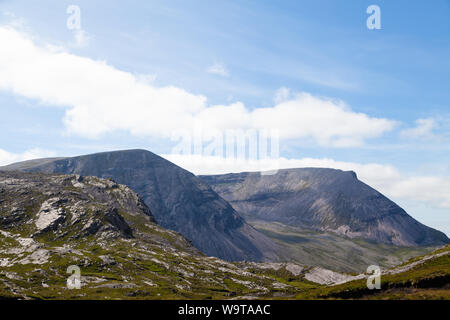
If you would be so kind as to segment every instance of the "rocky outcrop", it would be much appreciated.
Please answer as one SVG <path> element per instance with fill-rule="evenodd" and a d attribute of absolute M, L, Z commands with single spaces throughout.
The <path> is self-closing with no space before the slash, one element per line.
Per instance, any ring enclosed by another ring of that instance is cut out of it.
<path fill-rule="evenodd" d="M 38 217 L 35 223 L 38 232 L 44 232 L 50 229 L 56 229 L 59 224 L 64 222 L 65 220 L 66 213 L 64 208 L 60 206 L 62 200 L 58 198 L 53 198 L 46 201 L 42 204 L 37 216 Z"/>
<path fill-rule="evenodd" d="M 42 174 L 27 174 L 18 172 L 0 173 L 0 185 L 2 189 L 0 209 L 0 228 L 8 230 L 25 229 L 30 232 L 30 238 L 38 238 L 44 236 L 49 239 L 73 238 L 91 236 L 98 233 L 105 237 L 118 237 L 129 238 L 133 237 L 133 231 L 126 219 L 119 212 L 124 211 L 132 215 L 137 215 L 143 222 L 155 223 L 154 217 L 139 197 L 129 188 L 118 184 L 112 181 L 91 177 L 46 175 Z"/>

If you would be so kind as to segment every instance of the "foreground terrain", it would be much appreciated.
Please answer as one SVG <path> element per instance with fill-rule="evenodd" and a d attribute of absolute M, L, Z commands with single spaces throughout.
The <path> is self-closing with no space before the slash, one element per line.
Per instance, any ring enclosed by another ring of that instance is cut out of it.
<path fill-rule="evenodd" d="M 227 262 L 213 257 L 207 257 L 192 246 L 188 240 L 178 233 L 162 228 L 156 223 L 152 213 L 139 196 L 130 189 L 111 180 L 75 175 L 50 175 L 39 173 L 0 172 L 0 299 L 275 299 L 395 298 L 449 298 L 450 246 L 444 247 L 432 254 L 415 259 L 395 269 L 384 271 L 382 278 L 382 290 L 369 291 L 366 287 L 366 274 L 344 274 L 322 268 L 290 263 Z M 71 289 L 67 288 L 68 266 L 79 266 L 81 273 L 81 289 Z"/>

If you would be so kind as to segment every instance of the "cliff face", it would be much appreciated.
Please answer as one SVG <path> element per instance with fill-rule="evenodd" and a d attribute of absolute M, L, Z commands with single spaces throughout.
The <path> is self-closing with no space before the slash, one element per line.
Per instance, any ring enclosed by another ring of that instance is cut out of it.
<path fill-rule="evenodd" d="M 330 231 L 352 238 L 363 238 L 380 243 L 384 243 L 403 246 L 417 246 L 442 245 L 450 242 L 445 234 L 421 224 L 406 213 L 403 209 L 374 189 L 358 180 L 354 172 L 319 168 L 283 169 L 274 175 L 262 175 L 258 173 L 246 173 L 206 176 L 199 177 L 207 183 L 249 221 L 256 219 L 271 222 L 279 222 L 286 225 L 322 231 Z"/>
<path fill-rule="evenodd" d="M 5 167 L 1 170 L 20 170 L 30 172 L 37 172 L 67 174 L 77 174 L 85 176 L 94 176 L 102 178 L 111 178 L 121 184 L 127 185 L 140 195 L 153 214 L 158 224 L 166 228 L 179 232 L 189 239 L 199 249 L 208 255 L 232 261 L 245 260 L 257 261 L 272 260 L 277 260 L 277 246 L 269 239 L 247 224 L 244 219 L 237 214 L 235 210 L 203 181 L 191 173 L 150 152 L 142 150 L 108 152 L 78 157 L 35 160 Z"/>

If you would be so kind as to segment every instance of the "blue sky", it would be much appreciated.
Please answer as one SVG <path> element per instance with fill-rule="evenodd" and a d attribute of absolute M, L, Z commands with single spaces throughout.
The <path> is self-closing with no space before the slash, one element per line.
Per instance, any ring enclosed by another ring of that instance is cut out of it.
<path fill-rule="evenodd" d="M 235 115 L 222 121 L 206 116 L 196 117 L 212 127 L 239 127 L 239 118 L 246 117 L 265 126 L 273 126 L 260 119 L 255 110 L 270 109 L 265 115 L 273 115 L 277 126 L 291 128 L 280 140 L 281 166 L 327 166 L 355 170 L 361 179 L 389 196 L 422 222 L 450 233 L 450 0 L 424 1 L 198 1 L 10 1 L 0 0 L 0 27 L 16 33 L 3 33 L 1 48 L 9 48 L 11 55 L 0 58 L 0 71 L 5 70 L 0 77 L 0 105 L 1 111 L 0 160 L 2 164 L 37 156 L 67 156 L 116 149 L 144 148 L 159 154 L 170 155 L 174 144 L 168 137 L 171 127 L 166 125 L 167 116 L 189 118 L 204 109 L 241 103 L 225 113 Z M 126 96 L 101 98 L 116 84 L 128 83 L 121 71 L 146 84 L 146 88 L 136 88 L 136 93 L 161 88 L 173 89 L 151 91 L 160 102 L 151 113 L 145 108 L 134 108 L 135 100 L 126 101 Z M 46 65 L 46 69 L 20 68 L 23 62 L 7 63 L 20 47 L 21 39 L 32 39 L 34 55 L 16 54 L 40 63 L 39 47 L 46 51 L 49 45 L 60 49 L 46 52 L 50 58 L 62 51 L 71 56 L 61 65 Z M 66 27 L 68 5 L 78 5 L 81 11 L 81 35 Z M 381 10 L 381 31 L 366 28 L 367 6 L 377 4 Z M 205 166 L 203 160 L 168 158 L 197 173 Z M 303 115 L 334 110 L 326 120 L 317 121 L 317 128 L 311 127 Z M 45 71 L 65 69 L 67 76 L 59 77 L 48 94 L 50 83 Z M 239 171 L 239 165 L 229 168 L 217 161 L 208 165 L 211 171 Z M 93 111 L 89 106 L 111 99 L 114 107 Z M 64 82 L 80 91 L 82 99 L 65 92 Z M 298 125 L 282 116 L 283 110 L 293 110 L 292 119 L 299 117 Z M 345 127 L 327 134 L 333 119 L 336 124 L 345 123 Z M 89 70 L 97 65 L 99 69 L 89 86 Z M 185 110 L 165 106 L 190 101 Z M 101 128 L 92 129 L 97 124 L 86 120 L 103 118 Z M 105 90 L 95 88 L 98 82 L 105 83 Z M 102 63 L 115 70 L 101 69 Z M 180 95 L 178 100 L 165 99 Z M 80 75 L 71 77 L 76 70 Z"/>

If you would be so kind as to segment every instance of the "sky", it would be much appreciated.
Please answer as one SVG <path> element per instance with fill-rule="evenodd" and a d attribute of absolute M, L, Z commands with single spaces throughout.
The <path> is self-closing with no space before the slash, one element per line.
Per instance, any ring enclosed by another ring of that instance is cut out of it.
<path fill-rule="evenodd" d="M 385 194 L 421 222 L 450 234 L 450 40 L 450 0 L 422 1 L 330 1 L 326 0 L 304 1 L 177 1 L 46 1 L 0 0 L 0 165 L 39 157 L 80 155 L 104 151 L 139 148 L 154 152 L 197 174 L 208 174 L 299 167 L 330 167 L 357 172 L 359 179 Z M 196 133 L 201 132 L 203 146 L 225 132 L 267 132 L 277 137 L 276 153 L 267 158 L 226 159 L 226 155 L 195 149 Z M 371 4 L 379 7 L 381 29 L 368 29 L 367 21 L 374 12 L 366 12 Z"/>

